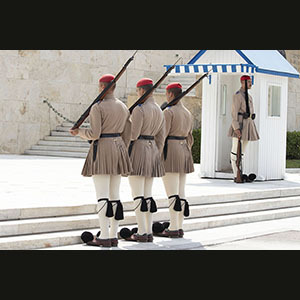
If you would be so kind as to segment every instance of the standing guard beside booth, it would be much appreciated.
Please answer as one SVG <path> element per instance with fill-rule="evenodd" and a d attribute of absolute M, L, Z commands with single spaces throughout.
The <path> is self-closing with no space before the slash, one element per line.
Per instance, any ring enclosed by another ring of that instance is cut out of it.
<path fill-rule="evenodd" d="M 228 134 L 229 137 L 232 137 L 231 162 L 232 167 L 234 175 L 234 182 L 238 183 L 251 182 L 256 178 L 256 174 L 251 174 L 248 176 L 242 173 L 241 164 L 242 166 L 242 158 L 244 154 L 249 141 L 254 141 L 259 140 L 259 134 L 258 134 L 254 120 L 256 116 L 254 112 L 254 107 L 252 97 L 248 94 L 248 90 L 252 88 L 252 82 L 250 76 L 245 75 L 241 77 L 241 87 L 239 91 L 233 96 L 232 108 L 231 112 L 232 118 L 232 122 Z M 241 143 L 241 151 L 238 150 L 239 143 Z M 241 157 L 237 157 L 238 152 Z"/>

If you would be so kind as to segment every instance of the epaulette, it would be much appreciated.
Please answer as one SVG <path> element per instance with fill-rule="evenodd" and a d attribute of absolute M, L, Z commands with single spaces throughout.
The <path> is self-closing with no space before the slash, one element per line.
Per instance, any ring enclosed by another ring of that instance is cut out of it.
<path fill-rule="evenodd" d="M 240 93 L 240 90 L 239 90 L 235 93 L 238 94 Z"/>

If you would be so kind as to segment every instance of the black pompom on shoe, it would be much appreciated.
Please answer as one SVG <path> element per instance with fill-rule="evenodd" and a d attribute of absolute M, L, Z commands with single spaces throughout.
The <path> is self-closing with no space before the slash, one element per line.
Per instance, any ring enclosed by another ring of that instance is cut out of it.
<path fill-rule="evenodd" d="M 124 239 L 126 240 L 128 238 L 132 235 L 132 233 L 130 229 L 125 227 L 126 228 L 122 228 L 119 233 L 119 236 Z"/>
<path fill-rule="evenodd" d="M 90 232 L 86 231 L 82 233 L 81 236 L 81 240 L 85 243 L 87 243 L 93 240 L 94 238 L 93 234 Z"/>
<path fill-rule="evenodd" d="M 158 222 L 155 222 L 154 224 L 153 222 L 152 229 L 154 236 L 156 233 L 160 233 L 163 232 L 164 228 L 165 229 L 162 223 Z"/>
<path fill-rule="evenodd" d="M 131 229 L 131 233 L 133 234 L 138 232 L 138 227 L 135 227 Z"/>
<path fill-rule="evenodd" d="M 165 230 L 166 229 L 170 226 L 170 222 L 163 222 L 163 226 Z"/>

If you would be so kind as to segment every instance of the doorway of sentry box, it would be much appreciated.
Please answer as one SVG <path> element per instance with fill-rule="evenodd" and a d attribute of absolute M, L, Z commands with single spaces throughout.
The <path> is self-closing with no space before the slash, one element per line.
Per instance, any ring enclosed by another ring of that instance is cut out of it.
<path fill-rule="evenodd" d="M 228 133 L 232 120 L 231 110 L 233 97 L 234 94 L 239 91 L 240 87 L 240 80 L 239 82 L 240 75 L 224 74 L 219 74 L 218 78 L 219 84 L 218 83 L 217 104 L 217 115 L 216 122 L 217 120 L 216 145 L 216 172 L 218 172 L 217 177 L 221 177 L 228 178 L 232 179 L 232 169 L 230 159 L 230 155 L 232 144 L 232 139 L 228 137 Z"/>

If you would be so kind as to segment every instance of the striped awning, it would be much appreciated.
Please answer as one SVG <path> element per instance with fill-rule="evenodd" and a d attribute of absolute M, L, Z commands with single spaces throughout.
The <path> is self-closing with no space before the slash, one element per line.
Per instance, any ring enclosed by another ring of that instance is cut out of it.
<path fill-rule="evenodd" d="M 217 73 L 254 73 L 256 70 L 257 66 L 250 64 L 188 64 L 184 65 L 176 65 L 174 69 L 170 72 L 174 74 L 175 73 L 179 74 L 186 73 L 207 73 L 212 67 L 212 72 Z M 164 68 L 165 66 L 167 70 L 173 65 L 164 65 Z"/>

